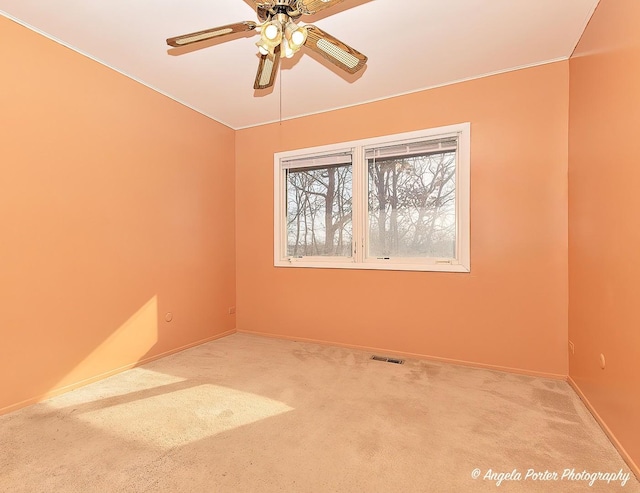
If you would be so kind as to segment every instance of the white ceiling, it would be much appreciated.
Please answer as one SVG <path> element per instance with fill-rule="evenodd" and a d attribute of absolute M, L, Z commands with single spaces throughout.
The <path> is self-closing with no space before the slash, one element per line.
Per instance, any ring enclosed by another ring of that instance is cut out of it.
<path fill-rule="evenodd" d="M 339 70 L 303 48 L 293 59 L 285 61 L 274 89 L 266 94 L 258 94 L 252 89 L 258 60 L 255 36 L 244 36 L 177 56 L 168 54 L 165 38 L 240 21 L 257 19 L 249 0 L 0 0 L 1 13 L 115 69 L 235 129 L 325 111 L 486 75 L 568 58 L 571 54 L 599 0 L 347 0 L 342 4 L 312 17 L 303 17 L 300 21 L 314 24 L 367 55 L 369 60 L 363 73 L 355 76 L 339 74 Z"/>

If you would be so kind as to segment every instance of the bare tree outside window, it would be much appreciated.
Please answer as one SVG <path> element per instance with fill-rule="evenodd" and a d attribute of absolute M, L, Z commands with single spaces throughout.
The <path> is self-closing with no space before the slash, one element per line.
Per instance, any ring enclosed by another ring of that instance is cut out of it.
<path fill-rule="evenodd" d="M 456 156 L 455 149 L 444 152 L 428 152 L 415 155 L 407 155 L 368 159 L 369 249 L 369 256 L 378 258 L 399 257 L 436 257 L 453 258 L 456 254 Z"/>
<path fill-rule="evenodd" d="M 287 226 L 287 255 L 293 257 L 320 256 L 340 256 L 351 257 L 352 251 L 352 168 L 350 163 L 330 166 L 298 168 L 288 169 L 286 176 Z"/>

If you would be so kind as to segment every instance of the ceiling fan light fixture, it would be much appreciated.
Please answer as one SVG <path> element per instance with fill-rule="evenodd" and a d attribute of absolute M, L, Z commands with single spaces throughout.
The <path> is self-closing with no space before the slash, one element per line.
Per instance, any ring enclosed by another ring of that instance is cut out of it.
<path fill-rule="evenodd" d="M 303 45 L 306 40 L 306 31 L 303 29 L 297 29 L 297 30 L 293 32 L 291 36 L 291 40 L 294 44 L 299 46 Z"/>
<path fill-rule="evenodd" d="M 285 27 L 285 37 L 288 41 L 295 53 L 306 41 L 307 37 L 307 32 L 305 27 L 300 27 L 290 20 Z"/>
<path fill-rule="evenodd" d="M 273 55 L 275 51 L 276 47 L 280 46 L 280 43 L 276 43 L 265 41 L 261 39 L 261 40 L 256 43 L 256 45 L 258 48 L 259 52 L 261 55 L 265 55 L 269 54 Z"/>
<path fill-rule="evenodd" d="M 261 35 L 260 39 L 256 44 L 261 55 L 269 54 L 273 55 L 276 47 L 282 43 L 283 37 L 282 27 L 280 22 L 276 20 L 265 23 L 261 27 Z"/>
<path fill-rule="evenodd" d="M 265 26 L 262 32 L 263 36 L 270 41 L 274 41 L 281 35 L 281 31 L 279 27 L 276 23 L 272 22 Z"/>
<path fill-rule="evenodd" d="M 282 54 L 287 58 L 292 58 L 295 53 L 296 50 L 293 49 L 287 39 L 282 40 L 281 50 Z"/>

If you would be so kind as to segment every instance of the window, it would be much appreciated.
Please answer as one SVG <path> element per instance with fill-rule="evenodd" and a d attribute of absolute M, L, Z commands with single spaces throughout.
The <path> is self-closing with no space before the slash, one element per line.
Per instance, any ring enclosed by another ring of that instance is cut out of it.
<path fill-rule="evenodd" d="M 275 177 L 275 253 L 274 262 L 277 266 L 348 268 L 469 272 L 469 165 L 470 123 L 446 127 L 276 154 L 274 159 Z"/>

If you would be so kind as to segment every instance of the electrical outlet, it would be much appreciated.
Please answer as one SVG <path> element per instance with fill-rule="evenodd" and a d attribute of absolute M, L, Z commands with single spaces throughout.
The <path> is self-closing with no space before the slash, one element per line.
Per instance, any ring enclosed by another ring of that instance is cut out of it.
<path fill-rule="evenodd" d="M 233 307 L 229 307 L 228 312 L 231 316 L 232 315 L 236 313 L 236 308 L 234 305 Z"/>
<path fill-rule="evenodd" d="M 575 353 L 575 347 L 573 342 L 571 341 L 568 342 L 569 348 L 569 349 L 572 355 L 576 354 Z"/>

